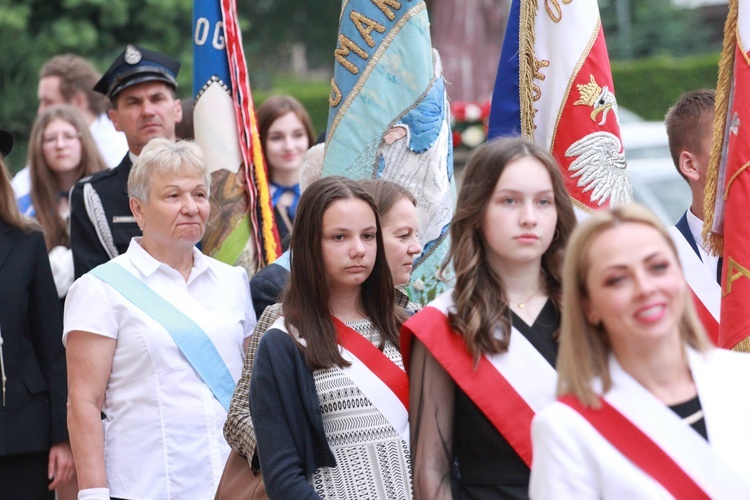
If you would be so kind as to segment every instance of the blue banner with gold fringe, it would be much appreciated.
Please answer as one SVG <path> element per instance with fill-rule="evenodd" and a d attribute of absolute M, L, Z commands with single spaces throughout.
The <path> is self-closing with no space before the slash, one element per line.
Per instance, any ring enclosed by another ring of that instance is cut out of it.
<path fill-rule="evenodd" d="M 454 211 L 455 190 L 449 108 L 439 55 L 431 47 L 428 16 L 424 1 L 366 0 L 344 0 L 335 52 L 323 175 L 342 175 L 357 179 L 386 179 L 397 183 L 410 190 L 416 196 L 420 225 L 420 241 L 424 250 L 414 263 L 410 293 L 412 300 L 426 302 L 446 287 L 437 277 L 437 271 L 448 250 L 448 227 Z M 398 128 L 401 132 L 389 135 Z"/>

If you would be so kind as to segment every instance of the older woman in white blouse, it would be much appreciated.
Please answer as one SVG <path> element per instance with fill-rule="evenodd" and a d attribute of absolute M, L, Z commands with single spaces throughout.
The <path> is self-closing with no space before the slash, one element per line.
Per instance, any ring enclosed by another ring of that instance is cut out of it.
<path fill-rule="evenodd" d="M 194 246 L 202 238 L 209 211 L 210 178 L 205 161 L 197 145 L 154 138 L 134 163 L 128 182 L 131 209 L 144 236 L 132 240 L 126 253 L 84 275 L 71 288 L 66 301 L 64 339 L 67 349 L 69 380 L 69 427 L 82 498 L 212 498 L 229 450 L 221 431 L 234 384 L 242 369 L 244 343 L 256 324 L 245 270 L 230 267 L 200 253 Z"/>

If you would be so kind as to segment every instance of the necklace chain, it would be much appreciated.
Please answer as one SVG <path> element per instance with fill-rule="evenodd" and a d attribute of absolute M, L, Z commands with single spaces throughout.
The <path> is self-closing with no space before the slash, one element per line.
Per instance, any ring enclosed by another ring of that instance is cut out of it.
<path fill-rule="evenodd" d="M 534 292 L 524 300 L 516 303 L 520 309 L 523 309 L 528 301 L 538 294 L 541 290 L 542 286 L 541 283 Z M 509 299 L 511 303 L 513 301 Z"/>

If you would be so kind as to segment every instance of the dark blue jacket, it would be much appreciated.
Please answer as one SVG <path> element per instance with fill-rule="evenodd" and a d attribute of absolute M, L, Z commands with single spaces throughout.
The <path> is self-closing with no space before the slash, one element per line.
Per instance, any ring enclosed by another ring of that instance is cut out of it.
<path fill-rule="evenodd" d="M 336 461 L 326 439 L 319 402 L 312 372 L 306 363 L 300 349 L 287 333 L 278 329 L 270 329 L 262 337 L 255 358 L 250 387 L 250 404 L 253 423 L 257 439 L 260 464 L 265 487 L 271 499 L 315 499 L 319 498 L 307 480 L 319 467 L 336 467 Z"/>
<path fill-rule="evenodd" d="M 52 445 L 68 440 L 66 420 L 67 381 L 65 351 L 62 342 L 63 326 L 61 304 L 56 292 L 43 235 L 38 231 L 27 232 L 0 221 L 0 333 L 3 339 L 2 358 L 7 379 L 6 384 L 5 404 L 0 410 L 0 456 L 4 456 L 47 451 Z"/>

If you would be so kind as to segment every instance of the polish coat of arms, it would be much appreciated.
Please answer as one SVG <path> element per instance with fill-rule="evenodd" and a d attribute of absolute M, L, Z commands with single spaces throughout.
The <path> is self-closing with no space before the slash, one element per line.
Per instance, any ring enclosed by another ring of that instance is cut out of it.
<path fill-rule="evenodd" d="M 583 193 L 590 193 L 591 202 L 601 206 L 608 202 L 611 207 L 619 203 L 632 201 L 632 187 L 626 169 L 626 160 L 621 139 L 615 134 L 605 131 L 595 131 L 574 142 L 565 152 L 566 157 L 575 158 L 569 166 L 572 178 L 577 180 L 577 186 L 583 189 Z M 609 90 L 607 86 L 600 87 L 592 74 L 588 83 L 576 85 L 580 98 L 573 104 L 577 106 L 587 106 L 591 108 L 590 119 L 600 127 L 606 123 L 608 118 L 614 119 L 619 127 L 619 119 L 617 103 L 614 93 Z"/>

